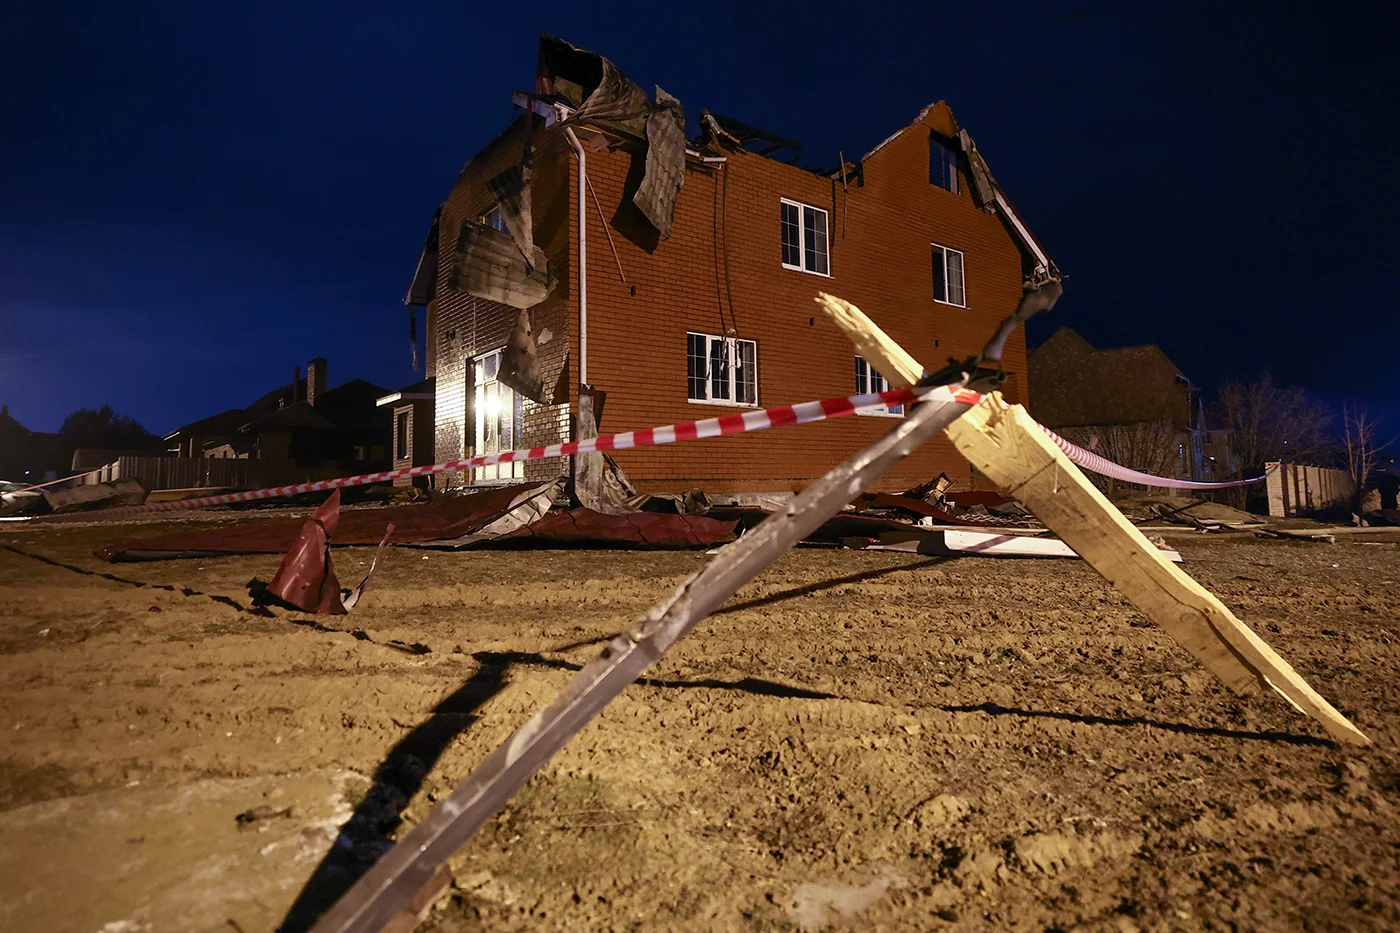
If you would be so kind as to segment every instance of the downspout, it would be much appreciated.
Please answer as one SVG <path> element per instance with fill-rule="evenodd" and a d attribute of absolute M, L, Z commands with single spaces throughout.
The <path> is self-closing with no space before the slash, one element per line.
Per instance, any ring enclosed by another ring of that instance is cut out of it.
<path fill-rule="evenodd" d="M 565 127 L 565 134 L 578 159 L 578 199 L 579 229 L 578 233 L 579 299 L 579 380 L 582 385 L 588 385 L 587 370 L 587 307 L 586 274 L 586 227 L 587 215 L 586 210 L 587 182 L 585 152 L 572 127 Z"/>

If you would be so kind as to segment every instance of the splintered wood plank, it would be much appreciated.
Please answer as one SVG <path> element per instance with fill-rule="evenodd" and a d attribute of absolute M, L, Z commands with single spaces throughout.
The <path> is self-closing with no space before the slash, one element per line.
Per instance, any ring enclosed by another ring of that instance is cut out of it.
<path fill-rule="evenodd" d="M 1022 406 L 1006 406 L 999 393 L 992 393 L 945 431 L 972 464 L 1027 507 L 1130 600 L 1228 686 L 1240 692 L 1266 684 L 1319 723 L 1338 741 L 1367 746 L 1371 741 L 1312 688 L 1292 668 L 1215 597 L 1165 558 L 1088 480 L 1039 427 Z"/>
<path fill-rule="evenodd" d="M 855 305 L 828 293 L 819 293 L 816 301 L 853 343 L 858 353 L 882 375 L 893 387 L 908 388 L 916 384 L 924 375 L 924 367 L 895 341 L 886 334 Z"/>

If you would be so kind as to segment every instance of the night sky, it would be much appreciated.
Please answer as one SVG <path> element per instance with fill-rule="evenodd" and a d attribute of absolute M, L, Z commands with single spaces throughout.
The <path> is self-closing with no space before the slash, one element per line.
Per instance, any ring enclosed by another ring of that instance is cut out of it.
<path fill-rule="evenodd" d="M 1400 433 L 1400 310 L 1395 299 L 1400 205 L 1396 4 L 1098 4 L 908 4 L 909 12 L 857 3 L 732 4 L 582 4 L 450 3 L 428 12 L 353 1 L 332 4 L 54 3 L 12 4 L 0 37 L 0 399 L 28 428 L 53 431 L 72 409 L 109 403 L 158 432 L 253 400 L 316 355 L 328 357 L 331 384 L 358 376 L 391 388 L 413 381 L 402 298 L 433 212 L 467 158 L 508 124 L 512 88 L 532 88 L 537 36 L 546 31 L 608 56 L 646 89 L 659 82 L 694 114 L 705 107 L 802 142 L 815 165 L 867 151 L 933 100 L 946 99 L 1068 280 L 1061 304 L 1030 330 L 1033 343 L 1066 324 L 1100 347 L 1156 342 L 1198 385 L 1272 369 L 1277 379 L 1388 412 L 1389 433 Z"/>

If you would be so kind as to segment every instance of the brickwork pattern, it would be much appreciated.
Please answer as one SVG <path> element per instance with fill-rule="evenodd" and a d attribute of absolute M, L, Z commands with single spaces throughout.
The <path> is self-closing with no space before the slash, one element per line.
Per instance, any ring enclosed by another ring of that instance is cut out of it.
<path fill-rule="evenodd" d="M 865 160 L 863 185 L 838 183 L 763 157 L 736 152 L 723 167 L 687 169 L 670 239 L 660 240 L 633 216 L 629 200 L 643 156 L 623 149 L 587 153 L 588 175 L 612 234 L 616 255 L 590 196 L 587 213 L 588 380 L 608 394 L 601 431 L 611 433 L 726 414 L 734 408 L 687 401 L 686 332 L 729 334 L 757 341 L 759 405 L 768 406 L 850 394 L 856 390 L 852 347 L 813 302 L 818 291 L 829 291 L 857 304 L 927 366 L 975 353 L 1021 295 L 1021 254 L 996 217 L 975 207 L 966 182 L 956 196 L 928 182 L 929 130 L 951 131 L 951 115 L 940 105 Z M 644 491 L 699 487 L 714 492 L 797 490 L 896 424 L 888 417 L 858 417 L 769 432 L 621 452 L 615 458 Z M 548 411 L 527 410 L 526 444 L 544 444 L 567 438 L 578 355 L 577 253 L 570 248 L 578 230 L 576 162 L 556 126 L 536 133 L 534 197 L 537 241 L 552 261 L 561 285 L 531 314 L 537 336 L 550 331 L 540 349 L 548 383 L 562 386 Z M 429 339 L 436 342 L 438 458 L 461 455 L 467 425 L 463 359 L 502 345 L 514 313 L 440 287 L 430 309 Z M 786 269 L 781 266 L 780 197 L 827 210 L 830 277 Z M 492 203 L 484 182 L 520 153 L 519 140 L 488 149 L 465 170 L 443 211 L 440 284 L 461 217 L 486 212 Z M 974 478 L 966 461 L 941 436 L 894 469 L 879 488 L 905 488 L 943 471 L 958 480 Z M 966 309 L 933 300 L 932 243 L 964 252 Z M 1013 400 L 1024 401 L 1025 344 L 1019 332 L 1005 350 Z M 455 331 L 456 346 L 443 336 Z"/>

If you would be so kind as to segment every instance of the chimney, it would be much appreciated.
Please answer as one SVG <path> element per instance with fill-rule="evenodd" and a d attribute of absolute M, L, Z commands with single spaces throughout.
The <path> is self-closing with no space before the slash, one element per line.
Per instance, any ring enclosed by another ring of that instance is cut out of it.
<path fill-rule="evenodd" d="M 327 362 L 325 358 L 317 357 L 310 361 L 307 366 L 306 393 L 306 401 L 314 407 L 327 390 Z"/>

